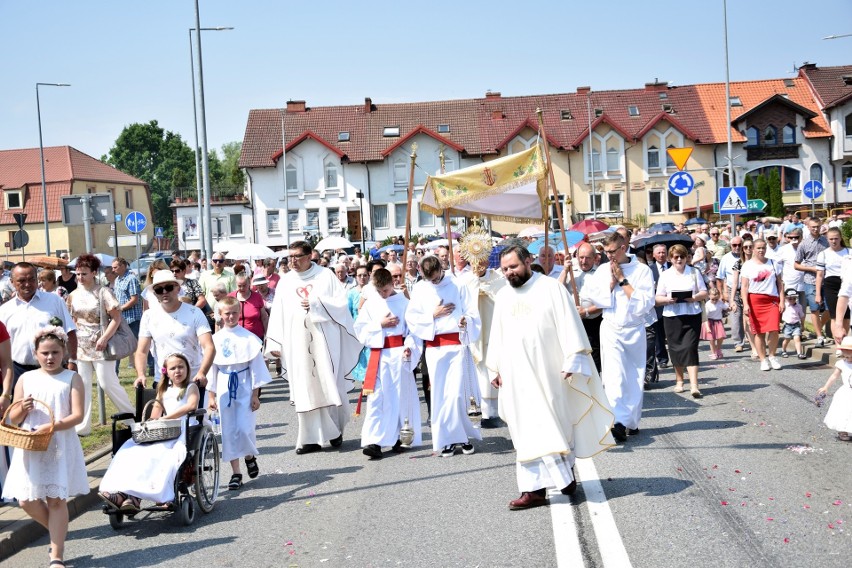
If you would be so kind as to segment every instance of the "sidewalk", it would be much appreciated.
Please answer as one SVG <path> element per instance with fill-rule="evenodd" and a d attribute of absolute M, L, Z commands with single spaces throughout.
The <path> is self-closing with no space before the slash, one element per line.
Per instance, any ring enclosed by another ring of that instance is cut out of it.
<path fill-rule="evenodd" d="M 8 503 L 0 506 L 0 563 L 25 548 L 42 536 L 47 534 L 47 530 L 28 516 L 17 504 Z M 68 501 L 69 515 L 71 520 L 90 509 L 100 501 L 97 495 L 98 485 L 111 460 L 111 447 L 108 446 L 87 458 L 86 462 L 90 492 L 85 495 L 79 495 L 72 498 Z"/>

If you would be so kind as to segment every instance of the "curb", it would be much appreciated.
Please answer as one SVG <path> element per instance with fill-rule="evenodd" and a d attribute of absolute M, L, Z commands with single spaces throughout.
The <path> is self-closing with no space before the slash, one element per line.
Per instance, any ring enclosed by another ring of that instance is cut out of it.
<path fill-rule="evenodd" d="M 20 517 L 0 529 L 0 562 L 23 550 L 36 540 L 47 534 L 47 530 L 37 522 L 33 520 L 16 505 L 8 514 Z M 87 494 L 75 496 L 68 500 L 69 522 L 89 510 L 99 501 L 98 490 L 101 478 L 111 458 L 111 447 L 107 446 L 86 458 L 87 472 L 90 490 Z"/>

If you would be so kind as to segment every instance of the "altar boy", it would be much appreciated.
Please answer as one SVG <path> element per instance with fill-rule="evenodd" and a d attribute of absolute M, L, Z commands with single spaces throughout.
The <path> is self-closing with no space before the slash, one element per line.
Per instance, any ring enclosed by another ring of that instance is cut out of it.
<path fill-rule="evenodd" d="M 366 413 L 362 430 L 362 452 L 371 459 L 382 459 L 382 447 L 392 447 L 393 451 L 399 453 L 409 446 L 422 444 L 420 406 L 413 370 L 420 358 L 420 349 L 415 340 L 409 333 L 405 321 L 408 299 L 395 291 L 392 275 L 387 269 L 381 268 L 372 272 L 371 281 L 376 291 L 362 307 L 354 326 L 356 336 L 370 351 L 363 392 L 367 397 Z M 406 444 L 400 437 L 401 429 L 407 425 L 413 432 L 413 440 Z"/>

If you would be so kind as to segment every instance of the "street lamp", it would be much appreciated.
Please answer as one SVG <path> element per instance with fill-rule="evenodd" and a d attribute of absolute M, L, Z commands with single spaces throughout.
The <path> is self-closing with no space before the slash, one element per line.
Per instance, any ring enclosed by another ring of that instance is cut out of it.
<path fill-rule="evenodd" d="M 365 228 L 363 222 L 363 203 L 364 193 L 361 191 L 357 191 L 356 196 L 359 200 L 359 212 L 361 240 L 361 249 L 363 253 L 365 250 Z"/>
<path fill-rule="evenodd" d="M 197 189 L 198 219 L 198 234 L 202 256 L 202 258 L 209 258 L 212 251 L 208 251 L 205 236 L 205 230 L 211 231 L 209 224 L 204 221 L 202 205 L 202 183 L 199 158 L 198 122 L 195 83 L 194 58 L 192 44 L 192 33 L 197 28 L 189 28 L 189 37 L 190 53 L 193 108 L 194 128 L 194 149 Z M 202 27 L 200 31 L 224 31 L 233 30 L 233 27 L 220 27 Z"/>
<path fill-rule="evenodd" d="M 44 161 L 42 129 L 40 111 L 39 86 L 67 87 L 72 85 L 63 83 L 52 83 L 36 82 L 37 111 L 38 118 L 39 140 L 42 186 L 42 193 L 44 209 L 44 222 L 46 255 L 49 256 L 51 252 L 49 231 L 48 208 L 46 188 L 46 181 Z"/>
<path fill-rule="evenodd" d="M 852 33 L 848 33 L 844 34 L 834 34 L 821 38 L 824 40 L 830 40 L 848 37 L 852 37 Z"/>

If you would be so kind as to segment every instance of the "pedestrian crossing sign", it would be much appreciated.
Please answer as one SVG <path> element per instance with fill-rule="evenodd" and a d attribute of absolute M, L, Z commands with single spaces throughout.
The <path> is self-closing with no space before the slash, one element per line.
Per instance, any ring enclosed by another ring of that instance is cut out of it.
<path fill-rule="evenodd" d="M 728 214 L 743 214 L 748 213 L 747 187 L 743 186 L 737 186 L 733 187 L 720 187 L 720 204 L 719 213 L 723 215 Z"/>

